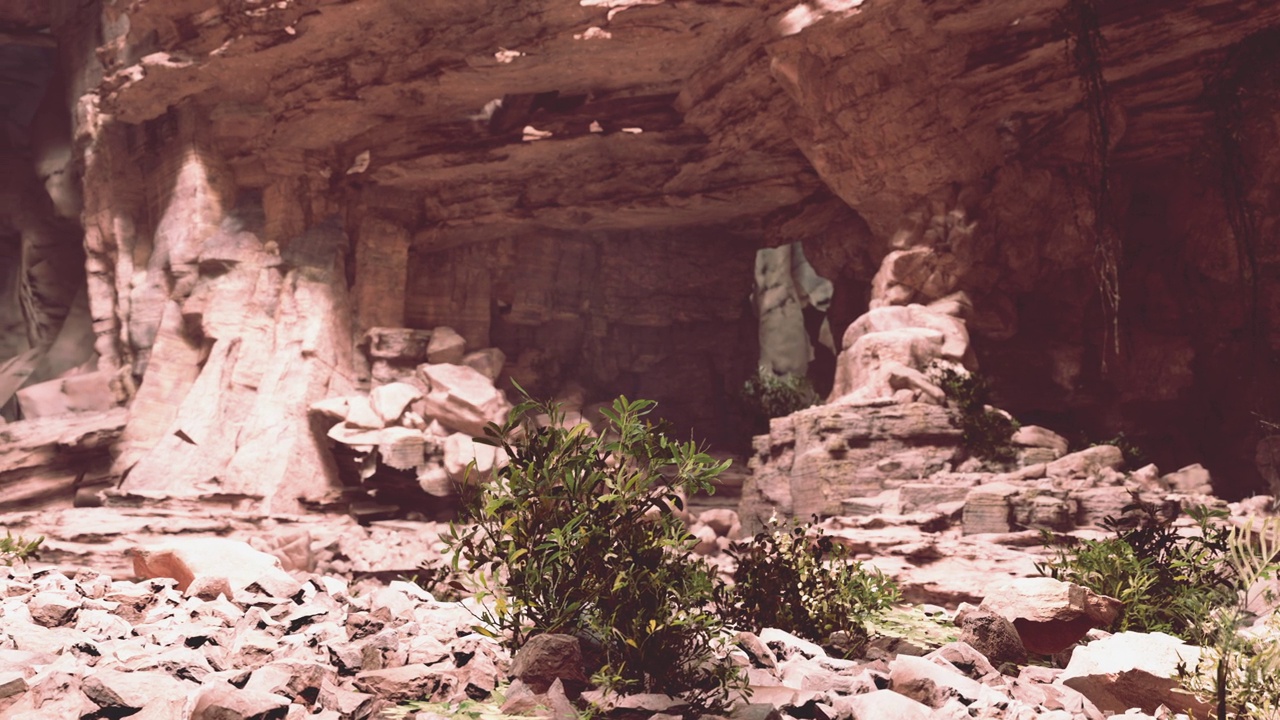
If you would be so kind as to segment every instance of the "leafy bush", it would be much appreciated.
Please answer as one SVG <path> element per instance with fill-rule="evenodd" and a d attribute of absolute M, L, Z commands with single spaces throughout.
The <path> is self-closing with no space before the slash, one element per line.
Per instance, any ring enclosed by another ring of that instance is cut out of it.
<path fill-rule="evenodd" d="M 900 593 L 893 580 L 874 570 L 869 571 L 849 558 L 848 549 L 818 531 L 814 534 L 812 524 L 786 523 L 774 517 L 766 529 L 747 542 L 734 543 L 727 552 L 737 561 L 733 586 L 720 590 L 720 608 L 730 624 L 756 632 L 765 627 L 774 627 L 846 652 L 860 648 L 866 641 L 865 619 L 886 609 L 900 600 Z"/>
<path fill-rule="evenodd" d="M 682 696 L 695 707 L 722 708 L 732 690 L 745 685 L 739 670 L 716 653 L 725 624 L 712 611 L 715 571 L 692 553 L 696 542 L 675 512 L 680 506 L 679 493 L 713 492 L 712 480 L 729 465 L 711 459 L 692 442 L 673 442 L 661 427 L 646 420 L 654 402 L 620 398 L 602 413 L 608 425 L 598 437 L 587 423 L 564 429 L 561 408 L 524 398 L 501 426 L 489 425 L 479 441 L 501 447 L 511 459 L 483 489 L 470 526 L 454 526 L 445 539 L 453 553 L 455 570 L 463 563 L 475 574 L 479 598 L 492 602 L 480 614 L 490 633 L 503 633 L 514 648 L 537 633 L 574 633 L 601 656 L 595 680 L 617 692 L 660 692 Z M 539 427 L 531 420 L 541 413 L 550 417 L 549 427 Z"/>
<path fill-rule="evenodd" d="M 1230 530 L 1213 524 L 1213 519 L 1225 517 L 1225 511 L 1196 507 L 1186 511 L 1197 523 L 1199 535 L 1183 535 L 1173 523 L 1181 511 L 1177 506 L 1162 509 L 1141 500 L 1135 492 L 1133 503 L 1124 507 L 1120 519 L 1108 517 L 1102 523 L 1115 537 L 1084 541 L 1071 548 L 1058 548 L 1055 559 L 1036 565 L 1040 574 L 1076 583 L 1124 602 L 1124 606 L 1111 631 L 1169 632 L 1195 643 L 1205 641 L 1208 631 L 1202 622 L 1209 612 L 1235 602 L 1236 574 L 1225 561 Z"/>
<path fill-rule="evenodd" d="M 25 560 L 36 555 L 45 538 L 41 537 L 29 541 L 20 536 L 14 536 L 6 530 L 6 536 L 0 540 L 0 562 L 11 567 L 15 562 Z"/>
<path fill-rule="evenodd" d="M 1207 648 L 1199 668 L 1188 668 L 1187 687 L 1199 695 L 1217 698 L 1217 718 L 1280 718 L 1280 648 L 1273 640 L 1280 628 L 1280 617 L 1274 614 L 1278 597 L 1261 581 L 1274 580 L 1280 570 L 1280 518 L 1268 517 L 1256 530 L 1252 519 L 1242 526 L 1228 526 L 1220 522 L 1228 513 L 1197 506 L 1186 511 L 1196 522 L 1198 535 L 1182 535 L 1172 524 L 1178 512 L 1162 512 L 1136 498 L 1134 503 L 1124 508 L 1137 522 L 1108 518 L 1103 522 L 1116 536 L 1099 541 L 1088 541 L 1070 551 L 1059 549 L 1055 561 L 1037 566 L 1042 574 L 1075 582 L 1124 601 L 1125 609 L 1112 630 L 1165 631 Z M 1241 630 L 1254 620 L 1246 608 L 1259 605 L 1269 607 L 1272 613 L 1261 629 Z"/>
<path fill-rule="evenodd" d="M 1263 582 L 1276 579 L 1280 566 L 1280 518 L 1268 517 L 1256 529 L 1253 519 L 1224 531 L 1224 563 L 1233 575 L 1236 602 L 1207 615 L 1204 624 L 1211 643 L 1198 671 L 1189 678 L 1188 687 L 1201 694 L 1216 697 L 1220 720 L 1231 718 L 1280 719 L 1280 649 L 1273 640 L 1280 631 L 1280 617 L 1274 612 L 1278 598 L 1271 586 Z M 1248 610 L 1256 601 L 1273 611 L 1260 628 L 1240 629 L 1253 620 Z"/>
<path fill-rule="evenodd" d="M 1014 459 L 1016 451 L 1010 439 L 1021 425 L 1000 411 L 989 409 L 991 390 L 987 379 L 975 373 L 967 373 L 952 367 L 933 366 L 930 373 L 930 380 L 943 390 L 951 407 L 957 411 L 957 418 L 953 421 L 961 429 L 963 445 L 970 455 L 983 460 L 1006 462 Z"/>
<path fill-rule="evenodd" d="M 761 418 L 768 419 L 789 415 L 800 410 L 820 404 L 822 400 L 806 377 L 795 375 L 778 375 L 768 368 L 760 365 L 756 376 L 746 381 L 741 389 L 741 397 L 750 410 Z"/>

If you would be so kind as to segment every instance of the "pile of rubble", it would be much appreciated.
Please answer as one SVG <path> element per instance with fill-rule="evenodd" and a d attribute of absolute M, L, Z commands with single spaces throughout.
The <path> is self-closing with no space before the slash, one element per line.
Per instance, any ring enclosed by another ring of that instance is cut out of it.
<path fill-rule="evenodd" d="M 131 557 L 140 582 L 119 581 L 89 569 L 67 575 L 55 569 L 0 568 L 0 714 L 12 719 L 132 717 L 145 720 L 364 719 L 413 700 L 455 704 L 470 699 L 500 704 L 502 711 L 568 720 L 576 703 L 593 702 L 615 716 L 666 720 L 687 710 L 677 698 L 649 695 L 615 698 L 589 690 L 576 639 L 544 635 L 511 657 L 496 641 L 475 631 L 474 602 L 440 602 L 414 583 L 359 588 L 337 577 L 286 573 L 276 558 L 232 539 L 187 539 L 135 550 Z M 945 644 L 916 638 L 871 644 L 862 659 L 835 658 L 815 644 L 774 629 L 736 635 L 729 651 L 747 674 L 751 694 L 737 700 L 730 717 L 859 720 L 878 718 L 1100 719 L 1112 715 L 1170 717 L 1170 712 L 1205 711 L 1200 701 L 1177 688 L 1178 667 L 1195 668 L 1200 651 L 1166 635 L 1127 633 L 1111 636 L 1095 629 L 1113 621 L 1119 604 L 1074 585 L 1046 578 L 1023 578 L 998 584 L 980 606 L 963 606 L 953 615 L 933 607 L 934 623 L 959 637 Z M 1028 653 L 1057 659 L 1061 669 L 1027 662 Z M 428 710 L 403 709 L 421 720 L 439 717 Z"/>
<path fill-rule="evenodd" d="M 463 603 L 439 602 L 412 582 L 395 582 L 362 594 L 341 578 L 312 575 L 301 581 L 283 570 L 276 558 L 229 539 L 190 538 L 134 552 L 133 563 L 143 582 L 115 581 L 99 572 L 16 569 L 0 570 L 3 617 L 0 624 L 0 713 L 9 718 L 133 717 L 151 719 L 366 718 L 390 704 L 425 698 L 452 700 L 483 696 L 494 689 L 509 661 L 505 650 L 471 629 L 476 620 Z"/>
<path fill-rule="evenodd" d="M 355 471 L 340 474 L 345 482 L 367 488 L 376 500 L 421 507 L 431 504 L 430 499 L 452 497 L 463 482 L 483 481 L 502 459 L 493 447 L 474 444 L 471 438 L 482 435 L 485 424 L 504 422 L 510 406 L 503 392 L 494 386 L 506 359 L 501 350 L 489 348 L 468 352 L 464 338 L 447 326 L 429 330 L 374 328 L 364 337 L 364 348 L 370 360 L 374 386 L 368 394 L 331 397 L 311 405 L 312 414 L 327 419 L 329 439 L 336 443 L 339 462 Z M 468 466 L 477 463 L 468 476 Z"/>

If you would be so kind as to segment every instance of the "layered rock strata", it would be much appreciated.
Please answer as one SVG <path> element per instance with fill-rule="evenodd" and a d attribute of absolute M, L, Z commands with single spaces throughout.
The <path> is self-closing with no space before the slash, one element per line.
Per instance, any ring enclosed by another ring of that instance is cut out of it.
<path fill-rule="evenodd" d="M 514 13 L 499 5 L 291 0 L 281 3 L 16 3 L 6 7 L 0 49 L 24 82 L 3 76 L 6 185 L 0 192 L 0 256 L 17 260 L 0 273 L 1 395 L 26 394 L 8 418 L 132 405 L 118 471 L 157 486 L 151 449 L 190 451 L 194 472 L 172 482 L 177 490 L 212 478 L 241 493 L 253 441 L 278 445 L 325 488 L 334 484 L 304 410 L 326 387 L 343 396 L 369 381 L 371 368 L 346 364 L 351 344 L 372 327 L 453 327 L 474 347 L 499 347 L 510 360 L 509 376 L 545 398 L 577 382 L 594 401 L 622 394 L 657 398 L 663 412 L 706 439 L 744 445 L 749 424 L 737 416 L 733 394 L 757 368 L 760 327 L 749 300 L 757 250 L 799 244 L 817 273 L 832 281 L 829 317 L 833 349 L 868 356 L 871 332 L 837 343 L 872 300 L 911 308 L 963 288 L 974 355 L 1016 415 L 1101 439 L 1128 428 L 1162 467 L 1205 461 L 1238 497 L 1262 488 L 1257 448 L 1280 409 L 1271 363 L 1277 351 L 1274 176 L 1277 11 L 1273 6 L 1184 0 L 1157 9 L 1144 0 L 1098 6 L 1085 0 L 709 4 L 539 1 Z M 244 318 L 207 325 L 200 297 L 218 296 L 219 281 L 238 283 L 253 301 Z M 174 423 L 172 410 L 200 404 L 238 430 L 201 439 Z M 875 397 L 921 385 L 908 372 L 868 366 Z M 282 486 L 277 467 L 256 494 L 281 508 L 315 492 Z M 288 369 L 283 385 L 254 368 L 255 357 Z M 289 308 L 314 297 L 317 311 L 303 320 Z"/>

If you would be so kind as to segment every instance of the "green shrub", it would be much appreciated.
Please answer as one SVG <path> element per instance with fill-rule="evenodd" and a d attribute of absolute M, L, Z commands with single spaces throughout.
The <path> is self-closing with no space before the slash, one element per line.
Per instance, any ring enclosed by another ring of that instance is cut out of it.
<path fill-rule="evenodd" d="M 721 589 L 719 604 L 726 619 L 732 625 L 755 632 L 765 627 L 777 628 L 848 653 L 864 646 L 867 636 L 863 621 L 900 601 L 900 593 L 893 580 L 850 559 L 848 549 L 813 528 L 812 523 L 784 522 L 773 517 L 765 529 L 749 541 L 732 544 L 728 552 L 737 562 L 732 586 Z"/>
<path fill-rule="evenodd" d="M 1174 523 L 1180 511 L 1177 507 L 1162 509 L 1141 500 L 1135 492 L 1134 502 L 1124 508 L 1120 519 L 1108 517 L 1102 523 L 1115 536 L 1099 540 L 1086 540 L 1071 548 L 1057 548 L 1055 559 L 1036 565 L 1040 574 L 1076 583 L 1124 602 L 1124 607 L 1110 631 L 1166 632 L 1200 644 L 1209 632 L 1203 621 L 1212 610 L 1230 605 L 1235 601 L 1235 573 L 1225 561 L 1229 529 L 1215 525 L 1212 520 L 1224 517 L 1226 512 L 1197 506 L 1186 511 L 1197 522 L 1199 535 L 1180 534 Z"/>
<path fill-rule="evenodd" d="M 678 695 L 702 709 L 722 708 L 732 690 L 745 686 L 740 671 L 716 652 L 723 639 L 724 624 L 713 611 L 715 572 L 692 553 L 696 542 L 674 511 L 680 507 L 679 493 L 713 492 L 712 480 L 730 464 L 716 462 L 693 443 L 670 440 L 662 427 L 645 420 L 655 403 L 620 398 L 602 412 L 607 426 L 598 437 L 587 423 L 563 429 L 561 408 L 524 398 L 501 427 L 491 424 L 477 441 L 501 447 L 511 459 L 483 489 L 470 526 L 455 525 L 445 539 L 452 552 L 455 570 L 464 564 L 475 576 L 479 598 L 489 601 L 481 615 L 489 633 L 504 635 L 514 648 L 537 633 L 569 633 L 583 639 L 602 659 L 595 680 L 609 690 L 620 692 L 659 692 Z M 541 413 L 551 417 L 549 427 L 538 427 L 531 419 Z"/>
<path fill-rule="evenodd" d="M 20 536 L 14 536 L 6 530 L 6 536 L 0 540 L 0 562 L 11 567 L 15 562 L 25 560 L 36 555 L 45 538 L 41 537 L 29 541 Z"/>
<path fill-rule="evenodd" d="M 1182 535 L 1173 525 L 1177 512 L 1162 512 L 1137 499 L 1123 510 L 1133 513 L 1137 523 L 1109 518 L 1104 522 L 1116 537 L 1087 542 L 1070 550 L 1058 549 L 1056 560 L 1037 566 L 1042 574 L 1079 583 L 1125 602 L 1124 611 L 1111 630 L 1166 631 L 1206 648 L 1198 668 L 1187 668 L 1183 679 L 1190 691 L 1215 699 L 1218 720 L 1280 718 L 1280 647 L 1273 641 L 1280 628 L 1280 617 L 1274 613 L 1278 598 L 1262 581 L 1275 579 L 1280 568 L 1280 518 L 1268 517 L 1257 528 L 1251 519 L 1240 527 L 1221 523 L 1228 513 L 1197 506 L 1186 511 L 1197 524 L 1198 535 Z M 1259 600 L 1273 612 L 1260 630 L 1241 630 L 1255 619 L 1246 609 Z M 1250 596 L 1261 591 L 1262 598 Z"/>
<path fill-rule="evenodd" d="M 741 398 L 750 410 L 759 417 L 766 420 L 791 414 L 800 410 L 820 404 L 822 400 L 806 377 L 795 375 L 778 375 L 768 368 L 760 365 L 756 376 L 746 381 L 741 389 Z"/>
<path fill-rule="evenodd" d="M 1273 640 L 1280 631 L 1280 618 L 1274 612 L 1278 598 L 1270 585 L 1260 582 L 1275 579 L 1280 568 L 1280 518 L 1268 517 L 1256 528 L 1253 519 L 1224 531 L 1225 549 L 1223 561 L 1233 575 L 1236 601 L 1207 615 L 1204 623 L 1210 643 L 1198 669 L 1189 679 L 1188 688 L 1203 695 L 1216 697 L 1219 720 L 1231 718 L 1272 719 L 1280 718 L 1280 648 Z M 1241 627 L 1252 623 L 1253 618 L 1247 609 L 1258 600 L 1273 612 L 1260 628 L 1242 632 Z"/>
<path fill-rule="evenodd" d="M 930 380 L 945 392 L 949 406 L 956 410 L 956 418 L 952 421 L 962 430 L 962 441 L 965 449 L 972 456 L 983 460 L 1006 462 L 1013 460 L 1017 452 L 1010 439 L 1020 426 L 1018 422 L 995 410 L 989 409 L 991 392 L 989 382 L 977 373 L 966 373 L 951 367 L 933 366 L 930 373 Z"/>

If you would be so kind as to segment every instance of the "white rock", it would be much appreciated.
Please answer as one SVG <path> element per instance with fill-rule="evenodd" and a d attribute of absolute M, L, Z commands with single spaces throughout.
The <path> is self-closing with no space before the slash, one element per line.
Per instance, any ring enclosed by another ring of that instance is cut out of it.
<path fill-rule="evenodd" d="M 759 634 L 760 640 L 770 647 L 780 657 L 789 657 L 798 652 L 810 658 L 820 658 L 826 656 L 826 652 L 821 646 L 776 628 L 763 628 Z"/>
<path fill-rule="evenodd" d="M 333 418 L 339 420 L 345 420 L 350 411 L 349 402 L 349 398 L 345 397 L 333 397 L 313 402 L 309 407 L 309 411 L 318 414 Z"/>
<path fill-rule="evenodd" d="M 695 523 L 690 529 L 690 534 L 697 539 L 697 543 L 694 548 L 694 552 L 700 555 L 710 555 L 714 554 L 719 550 L 719 546 L 717 542 L 718 536 L 715 530 L 704 524 L 700 523 Z"/>
<path fill-rule="evenodd" d="M 1207 717 L 1211 708 L 1180 688 L 1177 679 L 1181 667 L 1192 671 L 1200 662 L 1201 650 L 1167 634 L 1123 632 L 1075 649 L 1058 682 L 1083 694 L 1104 712 L 1123 712 L 1130 708 L 1138 708 L 1152 714 L 1161 703 L 1178 712 L 1193 711 L 1197 717 Z"/>
<path fill-rule="evenodd" d="M 379 431 L 378 442 L 379 455 L 385 464 L 393 468 L 401 470 L 408 470 L 419 467 L 423 463 L 425 455 L 425 442 L 421 431 L 403 427 L 389 427 Z"/>
<path fill-rule="evenodd" d="M 889 664 L 890 687 L 893 691 L 934 708 L 941 708 L 949 699 L 959 698 L 967 705 L 988 697 L 992 690 L 967 677 L 943 661 L 936 662 L 909 655 L 899 655 Z"/>
<path fill-rule="evenodd" d="M 351 396 L 347 398 L 348 412 L 345 420 L 352 427 L 368 429 L 379 429 L 385 427 L 387 423 L 374 409 L 369 398 L 362 396 Z"/>
<path fill-rule="evenodd" d="M 1111 445 L 1098 445 L 1065 456 L 1048 464 L 1046 468 L 1046 475 L 1051 478 L 1060 479 L 1077 479 L 1095 477 L 1105 469 L 1120 470 L 1125 466 L 1121 449 Z"/>
<path fill-rule="evenodd" d="M 422 397 L 422 392 L 416 387 L 410 384 L 402 382 L 394 382 L 374 388 L 370 394 L 370 402 L 373 410 L 381 419 L 386 426 L 397 423 L 410 404 Z"/>
<path fill-rule="evenodd" d="M 444 440 L 444 468 L 450 480 L 456 483 L 474 483 L 487 481 L 494 469 L 504 467 L 509 460 L 504 450 L 496 447 L 475 442 L 472 437 L 464 433 L 455 433 Z M 470 468 L 473 461 L 476 466 Z"/>
<path fill-rule="evenodd" d="M 485 348 L 468 353 L 461 359 L 461 364 L 473 368 L 492 381 L 496 382 L 506 364 L 506 354 L 498 348 Z"/>
<path fill-rule="evenodd" d="M 930 707 L 890 690 L 878 690 L 848 698 L 847 708 L 853 720 L 932 720 L 934 714 Z"/>

